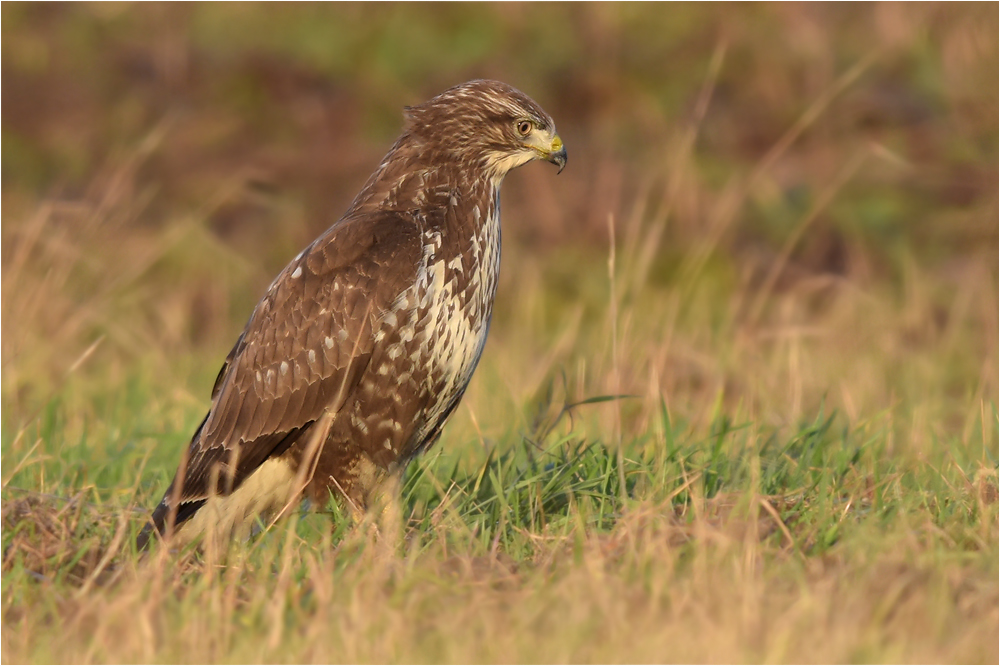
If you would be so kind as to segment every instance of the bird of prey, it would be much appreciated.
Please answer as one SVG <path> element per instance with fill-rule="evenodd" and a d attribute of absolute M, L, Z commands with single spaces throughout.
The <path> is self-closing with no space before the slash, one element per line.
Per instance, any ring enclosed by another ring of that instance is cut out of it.
<path fill-rule="evenodd" d="M 210 408 L 181 458 L 178 472 L 137 540 L 140 550 L 154 537 L 214 535 L 223 539 L 248 536 L 259 517 L 273 519 L 304 498 L 323 507 L 332 494 L 358 518 L 415 455 L 434 444 L 462 397 L 481 356 L 489 327 L 500 263 L 500 186 L 508 171 L 539 158 L 564 168 L 568 156 L 550 115 L 524 93 L 499 81 L 475 80 L 454 87 L 417 106 L 405 107 L 403 131 L 344 215 L 299 254 L 277 276 L 253 312 L 216 379 Z"/>

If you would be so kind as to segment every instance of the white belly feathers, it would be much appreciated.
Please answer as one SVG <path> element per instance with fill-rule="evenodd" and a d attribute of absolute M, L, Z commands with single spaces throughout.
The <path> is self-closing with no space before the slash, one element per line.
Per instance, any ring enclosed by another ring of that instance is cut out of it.
<path fill-rule="evenodd" d="M 442 386 L 427 411 L 427 425 L 433 427 L 442 413 L 466 387 L 479 360 L 486 341 L 499 272 L 500 249 L 499 208 L 492 209 L 484 224 L 478 225 L 480 210 L 476 206 L 473 210 L 478 233 L 472 237 L 467 256 L 458 255 L 447 259 L 437 257 L 443 241 L 439 232 L 432 232 L 425 235 L 424 258 L 414 288 L 425 325 L 419 327 L 424 337 L 423 344 L 431 364 L 427 383 Z"/>

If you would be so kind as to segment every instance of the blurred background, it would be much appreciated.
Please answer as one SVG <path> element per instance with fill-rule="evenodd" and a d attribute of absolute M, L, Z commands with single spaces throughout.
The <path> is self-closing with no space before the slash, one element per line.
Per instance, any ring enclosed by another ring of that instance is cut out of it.
<path fill-rule="evenodd" d="M 2 579 L 0 648 L 12 663 L 291 661 L 401 662 L 728 662 L 997 663 L 998 265 L 998 4 L 681 4 L 1 3 L 2 247 Z M 336 518 L 312 513 L 254 541 L 224 568 L 212 557 L 137 559 L 127 545 L 163 492 L 207 407 L 215 374 L 277 271 L 340 216 L 400 132 L 403 108 L 477 76 L 501 79 L 528 93 L 553 116 L 570 155 L 562 175 L 544 162 L 517 169 L 503 183 L 503 262 L 494 318 L 482 362 L 438 446 L 410 466 L 404 493 L 408 531 L 398 557 Z M 100 577 L 116 570 L 127 576 L 104 587 Z"/>
<path fill-rule="evenodd" d="M 108 423 L 107 451 L 118 451 L 123 441 L 177 431 L 162 459 L 165 471 L 206 406 L 213 376 L 267 283 L 294 254 L 339 217 L 401 129 L 401 110 L 468 78 L 499 78 L 527 92 L 554 116 L 571 158 L 562 176 L 542 164 L 519 169 L 504 184 L 504 248 L 502 278 L 491 340 L 459 421 L 499 431 L 561 377 L 566 394 L 634 393 L 646 399 L 623 406 L 620 426 L 640 434 L 663 405 L 682 422 L 699 424 L 723 407 L 777 428 L 831 407 L 854 425 L 879 415 L 918 453 L 942 436 L 989 439 L 978 431 L 986 406 L 997 401 L 998 127 L 998 16 L 993 4 L 298 4 L 84 4 L 4 3 L 2 10 L 3 411 L 5 448 L 21 427 L 58 401 L 63 428 L 84 430 L 96 420 Z"/>

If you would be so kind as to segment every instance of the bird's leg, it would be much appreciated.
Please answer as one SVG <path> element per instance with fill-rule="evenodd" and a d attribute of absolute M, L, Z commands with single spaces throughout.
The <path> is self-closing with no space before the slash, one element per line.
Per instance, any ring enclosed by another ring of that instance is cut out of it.
<path fill-rule="evenodd" d="M 373 489 L 369 492 L 368 501 L 369 512 L 387 533 L 397 534 L 402 524 L 402 517 L 403 513 L 401 503 L 402 468 L 392 465 L 389 469 L 384 471 Z"/>
<path fill-rule="evenodd" d="M 383 471 L 374 487 L 368 492 L 367 511 L 367 520 L 371 523 L 373 535 L 376 539 L 375 548 L 376 555 L 381 558 L 391 560 L 399 550 L 400 540 L 402 535 L 403 513 L 400 495 L 402 475 L 402 469 L 394 465 L 391 469 Z"/>
<path fill-rule="evenodd" d="M 401 487 L 402 467 L 392 464 L 388 470 L 373 462 L 363 453 L 353 467 L 355 474 L 349 493 L 345 493 L 345 499 L 355 526 L 359 527 L 364 526 L 381 540 L 391 535 L 394 543 L 402 522 L 402 513 L 399 496 Z"/>

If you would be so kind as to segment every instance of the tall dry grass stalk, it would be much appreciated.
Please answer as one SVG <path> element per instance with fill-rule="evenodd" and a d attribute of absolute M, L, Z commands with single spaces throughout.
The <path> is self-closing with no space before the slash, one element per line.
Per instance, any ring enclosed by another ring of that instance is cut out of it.
<path fill-rule="evenodd" d="M 567 122 L 581 140 L 572 164 L 554 185 L 523 170 L 505 184 L 506 245 L 495 319 L 481 368 L 437 449 L 416 463 L 404 483 L 401 513 L 353 526 L 341 508 L 290 515 L 248 543 L 137 555 L 129 545 L 206 406 L 211 380 L 244 320 L 275 271 L 330 219 L 310 213 L 346 206 L 324 188 L 344 188 L 370 163 L 331 155 L 379 156 L 376 147 L 316 129 L 326 107 L 291 93 L 281 109 L 317 144 L 291 150 L 276 137 L 265 160 L 292 174 L 295 187 L 272 193 L 245 145 L 230 146 L 233 119 L 203 109 L 163 121 L 99 162 L 72 196 L 47 196 L 5 180 L 2 237 L 3 630 L 0 642 L 5 661 L 488 662 L 997 661 L 997 354 L 996 191 L 977 185 L 982 166 L 969 166 L 969 188 L 937 193 L 902 240 L 873 232 L 854 216 L 913 199 L 951 174 L 938 118 L 868 131 L 857 108 L 906 107 L 885 84 L 930 41 L 947 76 L 945 98 L 968 133 L 995 126 L 995 104 L 974 93 L 984 54 L 996 53 L 996 34 L 941 8 L 886 6 L 871 9 L 878 49 L 842 47 L 846 27 L 819 22 L 807 7 L 763 7 L 756 10 L 781 25 L 805 66 L 782 68 L 786 52 L 728 22 L 705 43 L 705 65 L 692 76 L 690 112 L 665 119 L 656 90 L 627 82 L 603 95 L 629 51 L 621 29 L 640 30 L 627 7 L 578 8 L 568 20 L 590 35 L 600 56 L 578 91 L 595 115 Z M 190 10 L 164 11 L 160 61 L 180 87 L 199 54 L 179 35 Z M 9 47 L 20 63 L 29 57 L 40 27 Z M 755 120 L 744 89 L 765 108 L 784 110 Z M 291 86 L 265 62 L 246 66 Z M 561 8 L 510 9 L 521 18 Z M 744 136 L 732 127 L 754 122 L 761 126 Z M 935 237 L 951 255 L 933 258 Z M 635 129 L 649 145 L 627 142 Z M 750 67 L 749 52 L 770 66 Z"/>

